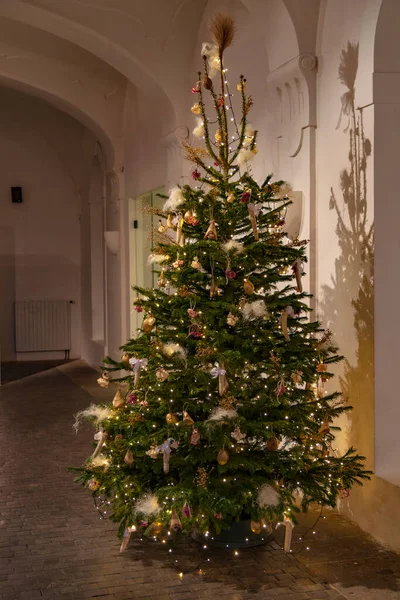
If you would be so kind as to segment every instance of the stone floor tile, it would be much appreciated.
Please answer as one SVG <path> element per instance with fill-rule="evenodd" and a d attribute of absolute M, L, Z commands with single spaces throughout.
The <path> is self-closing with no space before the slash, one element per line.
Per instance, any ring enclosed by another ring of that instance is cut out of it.
<path fill-rule="evenodd" d="M 330 510 L 308 544 L 310 551 L 288 556 L 281 550 L 282 531 L 278 529 L 276 540 L 267 546 L 254 549 L 244 549 L 236 559 L 231 552 L 209 549 L 207 562 L 202 549 L 193 541 L 182 544 L 173 555 L 178 562 L 175 566 L 162 548 L 146 540 L 142 542 L 133 538 L 126 553 L 120 555 L 114 524 L 98 519 L 88 492 L 75 484 L 67 466 L 82 464 L 91 447 L 94 432 L 86 426 L 76 436 L 72 432 L 73 415 L 94 400 L 105 401 L 112 399 L 112 391 L 96 387 L 97 374 L 80 360 L 3 386 L 0 390 L 0 593 L 0 600 L 83 600 L 96 598 L 100 600 L 336 600 L 353 597 L 348 590 L 355 590 L 355 584 L 368 586 L 367 593 L 377 588 L 379 596 L 357 595 L 354 600 L 393 600 L 389 593 L 395 593 L 400 576 L 400 558 L 384 550 L 355 526 Z M 315 519 L 315 511 L 303 517 L 294 531 L 294 551 L 303 548 L 298 538 Z M 29 461 L 21 448 L 29 446 Z M 182 581 L 178 575 L 180 568 L 185 573 Z M 200 563 L 203 575 L 196 569 Z"/>

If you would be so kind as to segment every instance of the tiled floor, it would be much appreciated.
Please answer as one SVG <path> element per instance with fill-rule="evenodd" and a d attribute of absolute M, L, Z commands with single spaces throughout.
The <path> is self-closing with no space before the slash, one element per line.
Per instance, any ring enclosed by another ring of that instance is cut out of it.
<path fill-rule="evenodd" d="M 280 548 L 279 529 L 277 541 L 265 547 L 243 551 L 237 557 L 231 552 L 212 550 L 206 556 L 196 542 L 182 544 L 170 555 L 152 541 L 132 540 L 126 553 L 120 555 L 114 525 L 98 518 L 88 493 L 73 482 L 67 466 L 80 464 L 89 452 L 93 432 L 88 426 L 76 435 L 72 433 L 73 414 L 90 403 L 94 397 L 99 401 L 109 398 L 110 392 L 96 386 L 96 373 L 81 362 L 75 362 L 3 386 L 0 391 L 0 600 L 34 600 L 38 598 L 74 600 L 97 598 L 104 600 L 190 600 L 205 598 L 288 600 L 312 600 L 350 598 L 356 600 L 399 600 L 400 558 L 375 543 L 356 527 L 330 511 L 308 544 L 310 550 L 289 557 Z M 315 517 L 311 513 L 295 531 L 295 540 Z M 302 547 L 294 541 L 294 553 Z"/>

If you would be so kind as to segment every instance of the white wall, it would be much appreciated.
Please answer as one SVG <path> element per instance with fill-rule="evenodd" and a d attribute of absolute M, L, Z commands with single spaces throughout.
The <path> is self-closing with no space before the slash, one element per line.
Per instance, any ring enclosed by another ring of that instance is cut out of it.
<path fill-rule="evenodd" d="M 3 360 L 62 357 L 62 354 L 49 353 L 21 354 L 15 357 L 12 318 L 12 303 L 16 300 L 41 299 L 59 299 L 72 300 L 72 357 L 79 357 L 81 353 L 81 296 L 80 273 L 81 259 L 80 236 L 80 207 L 82 191 L 80 176 L 81 147 L 85 129 L 71 118 L 40 101 L 10 90 L 2 89 L 0 97 L 0 172 L 1 229 L 6 233 L 2 236 L 1 253 L 2 289 L 0 300 L 1 343 Z M 11 204 L 10 186 L 22 186 L 23 204 Z"/>

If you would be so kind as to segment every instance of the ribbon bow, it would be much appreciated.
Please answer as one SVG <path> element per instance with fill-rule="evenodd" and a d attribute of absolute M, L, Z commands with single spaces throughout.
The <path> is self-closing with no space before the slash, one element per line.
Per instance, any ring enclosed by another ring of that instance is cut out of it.
<path fill-rule="evenodd" d="M 263 205 L 259 204 L 255 205 L 254 203 L 249 203 L 248 206 L 249 213 L 255 216 L 256 217 L 258 216 L 261 210 L 262 206 Z"/>
<path fill-rule="evenodd" d="M 211 369 L 210 373 L 214 379 L 220 376 L 225 376 L 226 374 L 226 370 L 219 367 L 219 366 L 217 362 L 215 367 Z"/>
<path fill-rule="evenodd" d="M 179 445 L 179 442 L 174 440 L 174 438 L 170 437 L 164 442 L 160 445 L 155 448 L 155 452 L 162 453 L 163 455 L 163 469 L 165 474 L 169 473 L 169 468 L 170 456 L 172 449 L 176 449 Z"/>
<path fill-rule="evenodd" d="M 226 375 L 226 371 L 223 367 L 218 364 L 220 363 L 215 363 L 215 367 L 211 369 L 210 373 L 213 378 L 217 378 L 218 376 L 219 390 L 219 395 L 222 396 L 227 390 L 229 386 L 227 380 Z"/>
<path fill-rule="evenodd" d="M 138 385 L 140 377 L 140 372 L 141 368 L 146 369 L 147 369 L 148 363 L 148 359 L 144 358 L 145 359 L 131 358 L 130 357 L 129 362 L 133 370 L 135 375 L 134 384 L 136 386 Z"/>
<path fill-rule="evenodd" d="M 107 437 L 107 433 L 104 430 L 102 426 L 100 426 L 99 430 L 94 436 L 94 440 L 98 442 L 96 447 L 91 457 L 93 459 L 97 457 L 100 453 L 103 445 Z"/>

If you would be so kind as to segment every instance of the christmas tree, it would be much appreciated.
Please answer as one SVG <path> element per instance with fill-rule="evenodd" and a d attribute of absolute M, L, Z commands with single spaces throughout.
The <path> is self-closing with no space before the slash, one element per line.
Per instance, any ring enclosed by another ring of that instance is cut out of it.
<path fill-rule="evenodd" d="M 252 176 L 249 164 L 257 151 L 257 133 L 248 120 L 253 102 L 242 75 L 237 86 L 241 99 L 241 116 L 236 117 L 224 65 L 224 52 L 234 38 L 234 23 L 230 17 L 216 15 L 211 26 L 214 42 L 202 46 L 204 68 L 192 90 L 196 100 L 191 109 L 198 121 L 193 133 L 199 144 L 184 143 L 186 155 L 194 164 L 193 186 L 175 187 L 165 199 L 158 229 L 152 233 L 155 245 L 151 258 L 160 275 L 156 289 L 136 288 L 135 309 L 145 316 L 138 336 L 125 344 L 120 362 L 107 358 L 99 384 L 118 386 L 112 405 L 93 405 L 77 416 L 77 423 L 86 418 L 96 427 L 96 448 L 79 472 L 78 480 L 92 491 L 97 506 L 119 525 L 119 536 L 135 530 L 161 538 L 169 532 L 216 534 L 240 519 L 251 519 L 252 530 L 257 533 L 274 521 L 295 521 L 295 514 L 313 502 L 334 507 L 339 495 L 347 495 L 350 487 L 368 478 L 362 458 L 351 448 L 340 457 L 332 446 L 337 429 L 333 424 L 338 416 L 351 409 L 337 392 L 326 391 L 326 382 L 333 377 L 331 366 L 341 360 L 332 344 L 330 334 L 310 319 L 309 296 L 301 287 L 306 244 L 285 234 L 285 214 L 290 203 L 290 188 L 284 181 L 273 181 L 269 174 L 260 186 Z"/>

